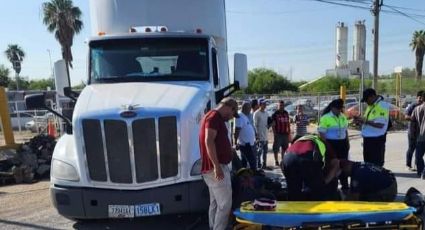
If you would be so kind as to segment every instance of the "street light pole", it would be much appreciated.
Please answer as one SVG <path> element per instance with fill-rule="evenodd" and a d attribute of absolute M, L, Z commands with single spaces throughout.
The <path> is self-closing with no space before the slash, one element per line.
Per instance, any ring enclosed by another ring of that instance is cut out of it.
<path fill-rule="evenodd" d="M 53 68 L 52 64 L 51 53 L 50 49 L 47 49 L 47 51 L 49 55 L 49 60 L 51 73 L 51 77 L 53 80 Z"/>
<path fill-rule="evenodd" d="M 374 0 L 373 6 L 372 13 L 374 17 L 374 29 L 373 33 L 374 37 L 374 45 L 373 60 L 374 58 L 373 65 L 373 81 L 372 86 L 376 91 L 378 86 L 377 84 L 378 78 L 378 56 L 379 36 L 379 15 L 383 1 L 384 0 Z"/>

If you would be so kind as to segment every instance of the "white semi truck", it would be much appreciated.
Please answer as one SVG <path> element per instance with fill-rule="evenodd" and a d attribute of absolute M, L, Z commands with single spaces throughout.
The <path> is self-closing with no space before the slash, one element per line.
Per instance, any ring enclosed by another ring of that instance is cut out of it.
<path fill-rule="evenodd" d="M 66 94 L 76 100 L 72 118 L 67 118 L 67 132 L 59 139 L 53 154 L 51 173 L 51 195 L 54 205 L 60 214 L 68 218 L 81 219 L 110 218 L 122 217 L 127 218 L 146 216 L 203 211 L 207 210 L 209 200 L 208 191 L 200 176 L 200 158 L 198 137 L 200 120 L 206 111 L 212 108 L 224 97 L 239 88 L 247 86 L 247 64 L 245 54 L 234 54 L 233 80 L 229 75 L 226 30 L 225 0 L 90 0 L 90 9 L 92 36 L 88 41 L 88 84 L 77 98 L 67 87 Z M 26 97 L 27 107 L 44 107 L 42 95 Z M 67 72 L 62 69 L 56 72 Z"/>

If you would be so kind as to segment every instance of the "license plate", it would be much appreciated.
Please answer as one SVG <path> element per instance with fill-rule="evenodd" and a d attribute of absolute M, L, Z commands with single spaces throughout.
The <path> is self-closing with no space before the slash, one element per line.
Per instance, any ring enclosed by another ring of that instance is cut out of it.
<path fill-rule="evenodd" d="M 134 206 L 132 205 L 108 205 L 108 216 L 111 218 L 134 218 Z"/>
<path fill-rule="evenodd" d="M 150 216 L 159 215 L 161 214 L 160 205 L 159 203 L 151 203 L 149 204 L 145 204 L 135 205 L 135 215 L 136 217 L 145 216 Z"/>

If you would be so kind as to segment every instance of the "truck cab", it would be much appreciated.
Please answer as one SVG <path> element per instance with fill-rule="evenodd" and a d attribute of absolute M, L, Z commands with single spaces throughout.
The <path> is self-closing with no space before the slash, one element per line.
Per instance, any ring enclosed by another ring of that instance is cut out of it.
<path fill-rule="evenodd" d="M 51 195 L 54 205 L 60 214 L 68 218 L 81 219 L 112 218 L 130 218 L 146 216 L 206 211 L 209 203 L 208 190 L 200 175 L 201 164 L 198 138 L 200 121 L 205 112 L 215 107 L 222 98 L 247 85 L 247 72 L 246 55 L 235 54 L 234 72 L 233 79 L 229 76 L 224 0 L 141 0 L 135 1 L 91 0 L 90 4 L 93 35 L 88 41 L 88 84 L 79 95 L 66 133 L 59 139 L 53 154 L 51 173 Z M 59 69 L 56 73 L 67 72 Z"/>

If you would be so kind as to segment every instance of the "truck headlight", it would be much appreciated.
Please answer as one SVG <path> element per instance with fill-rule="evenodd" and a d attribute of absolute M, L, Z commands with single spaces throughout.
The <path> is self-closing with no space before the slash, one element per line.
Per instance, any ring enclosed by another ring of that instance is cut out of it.
<path fill-rule="evenodd" d="M 52 169 L 51 171 L 52 177 L 59 179 L 73 181 L 79 181 L 79 176 L 75 168 L 71 165 L 62 161 L 53 159 L 55 160 L 52 161 Z"/>
<path fill-rule="evenodd" d="M 191 169 L 190 175 L 193 176 L 197 176 L 201 174 L 201 169 L 202 163 L 201 159 L 198 159 L 193 165 Z"/>

